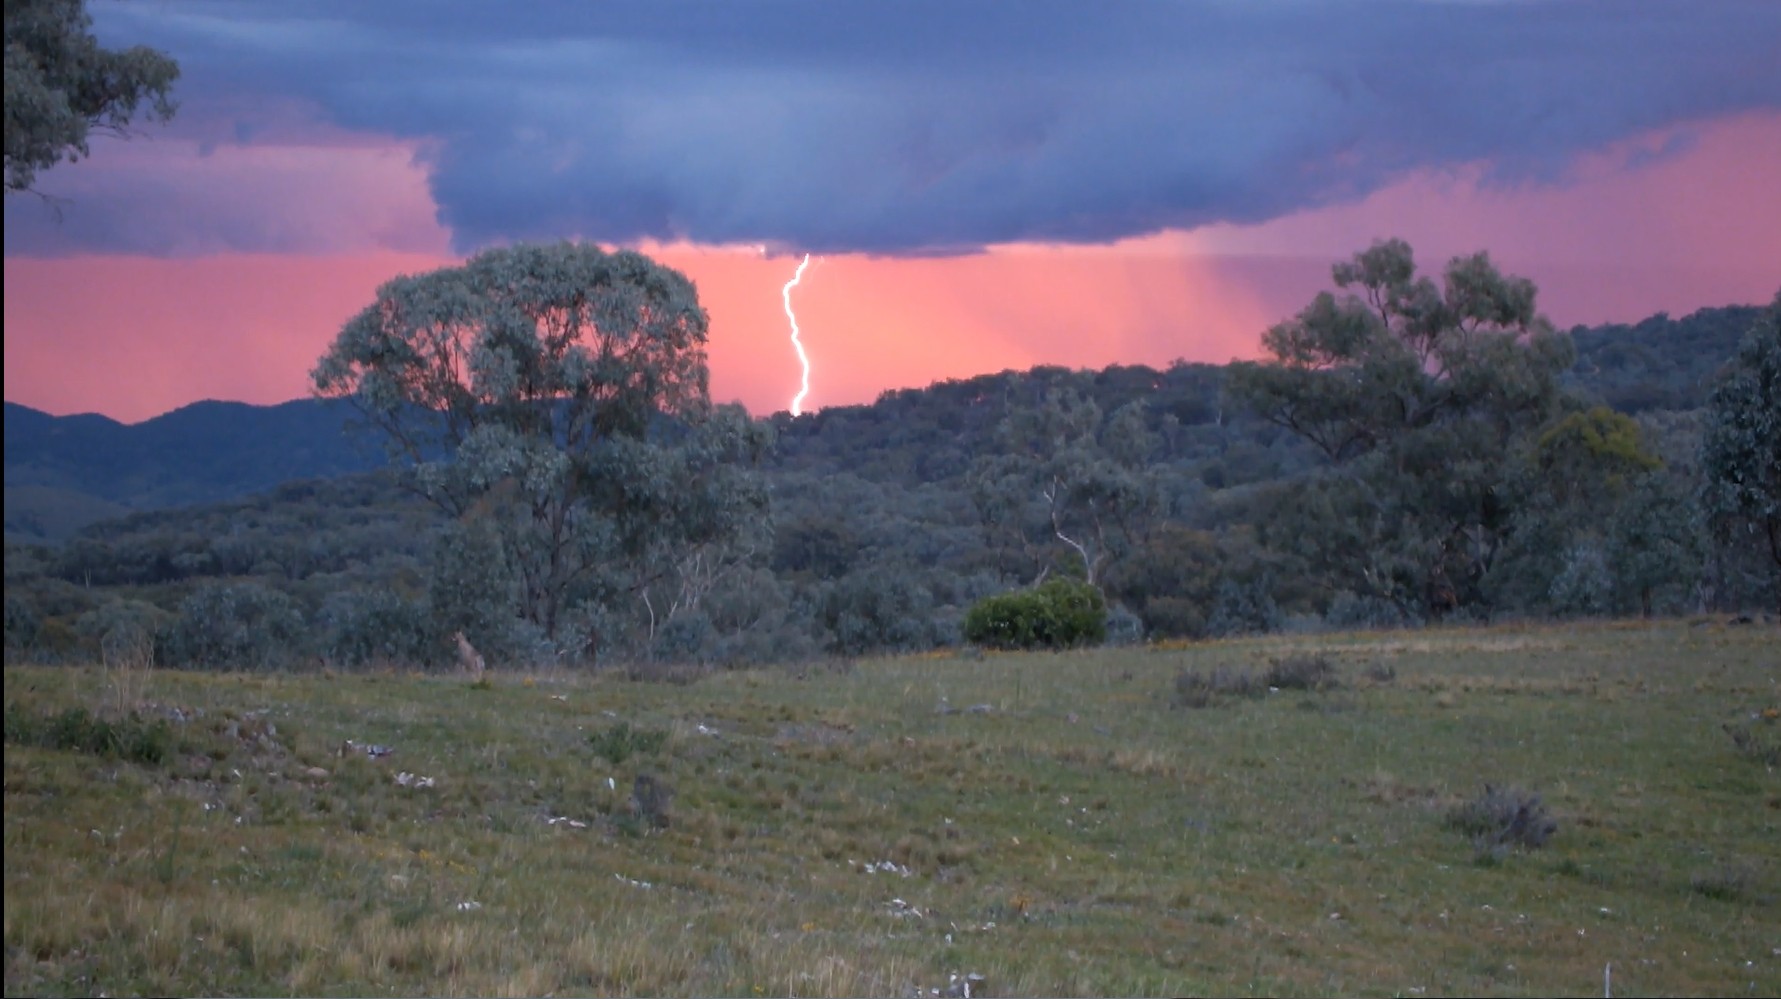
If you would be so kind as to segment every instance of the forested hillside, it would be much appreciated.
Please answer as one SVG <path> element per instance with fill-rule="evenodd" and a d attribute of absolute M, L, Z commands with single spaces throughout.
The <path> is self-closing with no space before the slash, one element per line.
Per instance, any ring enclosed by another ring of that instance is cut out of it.
<path fill-rule="evenodd" d="M 1544 410 L 1526 409 L 1527 431 L 1495 443 L 1483 465 L 1469 423 L 1414 426 L 1352 463 L 1304 433 L 1302 415 L 1275 418 L 1221 366 L 1037 368 L 884 393 L 876 403 L 768 419 L 773 443 L 747 462 L 769 504 L 734 540 L 666 564 L 622 599 L 576 612 L 548 642 L 480 604 L 517 585 L 458 514 L 444 517 L 399 470 L 383 470 L 376 438 L 341 433 L 347 409 L 314 400 L 267 408 L 203 403 L 131 428 L 97 417 L 55 418 L 7 404 L 6 644 L 10 655 L 47 659 L 98 654 L 108 635 L 140 632 L 168 663 L 447 662 L 451 631 L 464 630 L 496 661 L 740 664 L 958 644 L 965 611 L 982 598 L 1060 575 L 1087 579 L 1106 597 L 1113 640 L 1545 615 L 1655 613 L 1762 606 L 1769 576 L 1749 547 L 1720 546 L 1694 508 L 1708 396 L 1762 310 L 1734 307 L 1556 335 L 1576 354 Z M 1390 528 L 1364 528 L 1381 491 L 1397 493 Z M 1436 492 L 1407 470 L 1426 460 L 1443 469 Z M 81 521 L 101 518 L 59 545 L 39 547 Z"/>
<path fill-rule="evenodd" d="M 56 417 L 11 402 L 5 403 L 5 485 L 61 489 L 138 511 L 240 498 L 289 481 L 329 477 L 382 467 L 383 444 L 370 434 L 350 432 L 355 418 L 351 407 L 317 400 L 299 400 L 273 406 L 203 401 L 131 426 L 95 415 Z M 1155 419 L 1171 415 L 1181 426 L 1217 425 L 1230 416 L 1221 393 L 1223 366 L 1185 364 L 1158 371 L 1142 366 L 1113 366 L 1083 381 L 1080 373 L 1049 367 L 938 383 L 926 388 L 886 392 L 872 405 L 830 407 L 794 420 L 783 413 L 773 419 L 780 441 L 771 466 L 788 471 L 848 471 L 875 479 L 930 480 L 960 474 L 991 436 L 1008 402 L 1035 401 L 1065 376 L 1107 410 L 1144 397 Z M 1661 314 L 1637 323 L 1572 328 L 1578 358 L 1566 381 L 1581 394 L 1624 412 L 1697 409 L 1705 404 L 1712 381 L 1760 310 L 1752 305 L 1704 309 L 1679 320 Z M 58 541 L 55 529 L 33 531 L 26 525 L 17 535 Z M 21 508 L 39 507 L 44 501 L 27 494 L 20 497 Z M 8 530 L 13 532 L 14 504 L 8 498 Z"/>
<path fill-rule="evenodd" d="M 1753 305 L 1701 310 L 1679 320 L 1660 313 L 1633 325 L 1617 324 L 1573 328 L 1570 332 L 1579 356 L 1568 380 L 1574 387 L 1622 412 L 1635 413 L 1654 409 L 1687 410 L 1704 406 L 1721 368 L 1762 311 Z"/>

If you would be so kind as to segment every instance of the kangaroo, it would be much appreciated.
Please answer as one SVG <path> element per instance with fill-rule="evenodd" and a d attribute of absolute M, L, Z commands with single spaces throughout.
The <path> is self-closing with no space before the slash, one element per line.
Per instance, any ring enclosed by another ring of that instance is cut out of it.
<path fill-rule="evenodd" d="M 467 673 L 474 679 L 478 680 L 482 679 L 486 666 L 483 658 L 468 640 L 462 631 L 456 631 L 454 637 L 458 651 L 458 656 L 460 664 Z"/>

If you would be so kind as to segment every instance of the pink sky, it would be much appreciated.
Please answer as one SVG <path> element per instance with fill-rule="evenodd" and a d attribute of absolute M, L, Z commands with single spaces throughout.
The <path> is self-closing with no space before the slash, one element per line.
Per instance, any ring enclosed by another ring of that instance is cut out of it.
<path fill-rule="evenodd" d="M 1171 231 L 1103 246 L 1011 245 L 967 256 L 900 258 L 842 255 L 816 259 L 793 297 L 814 371 L 808 408 L 870 401 L 887 389 L 1040 364 L 1096 368 L 1115 363 L 1222 362 L 1254 353 L 1259 333 L 1326 286 L 1329 264 L 1384 236 L 1406 237 L 1427 269 L 1456 254 L 1486 248 L 1503 268 L 1538 282 L 1543 310 L 1561 325 L 1636 320 L 1661 309 L 1679 315 L 1707 306 L 1767 302 L 1781 285 L 1781 186 L 1772 179 L 1781 158 L 1781 114 L 1715 121 L 1602 150 L 1552 181 L 1493 187 L 1477 168 L 1411 175 L 1357 203 L 1309 211 L 1261 224 Z M 182 256 L 5 257 L 5 399 L 57 414 L 97 412 L 132 423 L 204 398 L 276 403 L 307 394 L 307 371 L 345 321 L 391 276 L 453 264 L 445 231 L 434 222 L 423 169 L 408 149 L 359 146 L 255 147 L 240 163 L 206 153 L 206 175 L 193 181 L 231 191 L 230 178 L 251 175 L 278 199 L 265 224 L 315 228 L 317 251 L 302 255 L 222 253 L 200 245 Z M 710 357 L 714 397 L 763 413 L 785 409 L 799 382 L 779 295 L 797 260 L 747 249 L 673 245 L 642 248 L 692 277 L 712 318 Z M 312 180 L 267 185 L 286 174 Z"/>

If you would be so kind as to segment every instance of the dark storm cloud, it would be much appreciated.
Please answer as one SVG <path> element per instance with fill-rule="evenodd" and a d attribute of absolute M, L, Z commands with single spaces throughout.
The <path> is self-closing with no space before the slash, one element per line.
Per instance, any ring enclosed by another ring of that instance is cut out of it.
<path fill-rule="evenodd" d="M 1561 178 L 1572 155 L 1645 131 L 1723 114 L 1781 108 L 1781 2 L 1547 2 L 956 2 L 575 2 L 507 4 L 408 0 L 365 2 L 162 1 L 97 7 L 103 37 L 164 47 L 182 61 L 189 129 L 215 131 L 215 142 L 255 142 L 254 100 L 305 103 L 331 126 L 420 142 L 441 219 L 460 250 L 505 240 L 581 236 L 622 243 L 647 238 L 764 244 L 813 251 L 950 252 L 1016 239 L 1089 242 L 1220 221 L 1254 221 L 1363 195 L 1414 169 L 1484 161 L 1498 183 Z"/>

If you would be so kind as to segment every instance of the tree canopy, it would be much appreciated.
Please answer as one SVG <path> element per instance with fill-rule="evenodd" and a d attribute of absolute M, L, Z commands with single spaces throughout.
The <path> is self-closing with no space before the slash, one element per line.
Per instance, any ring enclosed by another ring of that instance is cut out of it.
<path fill-rule="evenodd" d="M 969 473 L 970 493 L 988 537 L 1034 568 L 1038 583 L 1053 569 L 1053 544 L 1061 544 L 1071 553 L 1070 568 L 1094 584 L 1103 569 L 1129 552 L 1161 501 L 1153 475 L 1147 474 L 1156 440 L 1145 424 L 1143 403 L 1130 403 L 1104 420 L 1099 405 L 1080 392 L 1050 391 L 1037 407 L 1012 410 L 997 428 L 996 453 L 979 458 Z"/>
<path fill-rule="evenodd" d="M 379 289 L 374 303 L 348 322 L 311 375 L 318 395 L 349 398 L 387 436 L 395 455 L 414 471 L 413 486 L 460 525 L 437 561 L 448 570 L 434 581 L 440 607 L 453 607 L 479 647 L 499 648 L 497 604 L 513 607 L 543 640 L 559 646 L 566 611 L 580 604 L 586 641 L 612 625 L 587 623 L 628 594 L 644 601 L 652 632 L 660 616 L 691 609 L 728 561 L 728 548 L 764 518 L 765 493 L 735 462 L 759 454 L 766 432 L 738 411 L 711 409 L 704 350 L 708 321 L 687 278 L 632 251 L 608 253 L 593 245 L 567 243 L 486 250 L 461 266 L 392 280 Z"/>
<path fill-rule="evenodd" d="M 175 111 L 170 90 L 180 71 L 175 60 L 144 45 L 121 50 L 102 49 L 91 31 L 92 21 L 82 0 L 7 0 L 4 15 L 5 54 L 4 73 L 4 168 L 7 193 L 32 189 L 37 173 L 65 159 L 76 160 L 89 154 L 88 136 L 94 129 L 122 134 L 145 102 L 150 120 L 167 121 Z"/>
<path fill-rule="evenodd" d="M 1745 336 L 1726 375 L 1711 397 L 1702 448 L 1703 506 L 1724 538 L 1742 533 L 1766 552 L 1774 599 L 1781 608 L 1781 296 L 1781 291 Z"/>
<path fill-rule="evenodd" d="M 1298 496 L 1298 517 L 1274 530 L 1275 541 L 1295 548 L 1340 587 L 1397 604 L 1407 615 L 1424 616 L 1483 599 L 1482 584 L 1513 524 L 1514 498 L 1507 487 L 1519 448 L 1532 433 L 1560 413 L 1565 399 L 1559 379 L 1575 359 L 1571 342 L 1536 312 L 1533 282 L 1500 273 L 1485 252 L 1452 259 L 1440 281 L 1417 275 L 1411 248 L 1401 240 L 1382 241 L 1333 268 L 1334 282 L 1347 294 L 1321 293 L 1297 316 L 1268 330 L 1262 338 L 1269 362 L 1233 364 L 1229 387 L 1255 414 L 1313 444 L 1336 469 Z"/>
<path fill-rule="evenodd" d="M 1737 324 L 1754 357 L 1777 342 L 1773 324 L 1750 331 L 1760 307 L 1731 307 L 1620 328 L 1565 377 L 1577 395 L 1538 393 L 1520 410 L 1484 394 L 1418 422 L 1374 421 L 1382 431 L 1338 460 L 1301 435 L 1235 407 L 1236 372 L 1204 365 L 1006 372 L 884 394 L 877 403 L 773 417 L 774 445 L 753 465 L 766 429 L 693 393 L 677 415 L 621 405 L 601 384 L 553 394 L 475 388 L 482 369 L 533 370 L 569 386 L 555 355 L 522 327 L 492 322 L 554 266 L 588 303 L 634 296 L 639 311 L 608 310 L 613 355 L 644 356 L 632 318 L 667 315 L 670 276 L 636 264 L 663 292 L 620 288 L 618 256 L 555 246 L 507 252 L 514 279 L 488 261 L 397 282 L 334 351 L 339 395 L 380 379 L 389 393 L 381 409 L 356 400 L 391 428 L 401 468 L 268 488 L 267 474 L 330 476 L 357 447 L 340 432 L 339 405 L 199 405 L 134 427 L 7 406 L 7 654 L 79 662 L 150 630 L 163 664 L 451 666 L 458 629 L 495 665 L 597 656 L 636 675 L 926 649 L 965 641 L 966 617 L 984 598 L 1065 576 L 1104 592 L 1109 636 L 1210 637 L 1284 629 L 1402 627 L 1437 616 L 1669 614 L 1773 608 L 1774 561 L 1761 524 L 1729 506 L 1710 516 L 1702 442 L 1711 429 L 1718 454 L 1775 457 L 1773 422 L 1759 423 L 1763 366 L 1737 360 L 1721 330 Z M 1682 411 L 1603 409 L 1609 352 L 1629 345 L 1655 352 L 1641 371 L 1686 373 Z M 1518 333 L 1501 369 L 1470 372 L 1474 384 L 1523 378 L 1538 336 Z M 229 502 L 190 509 L 80 514 L 88 492 L 151 509 L 210 495 Z M 1405 395 L 1448 392 L 1433 366 L 1412 368 Z M 419 360 L 448 330 L 459 376 Z M 1723 371 L 1718 416 L 1690 371 Z M 513 365 L 470 363 L 503 333 Z M 1760 479 L 1738 470 L 1711 488 L 1731 498 Z M 596 421 L 582 400 L 606 400 L 605 435 L 575 431 Z M 696 386 L 702 361 L 663 347 L 676 357 Z M 1352 376 L 1351 364 L 1331 364 L 1309 382 Z M 591 324 L 576 351 L 601 353 Z"/>

